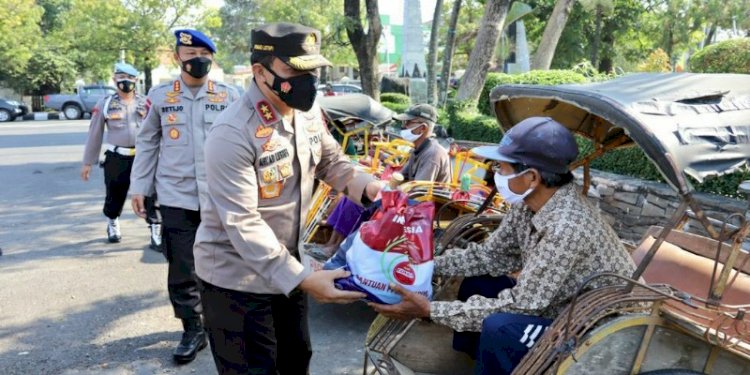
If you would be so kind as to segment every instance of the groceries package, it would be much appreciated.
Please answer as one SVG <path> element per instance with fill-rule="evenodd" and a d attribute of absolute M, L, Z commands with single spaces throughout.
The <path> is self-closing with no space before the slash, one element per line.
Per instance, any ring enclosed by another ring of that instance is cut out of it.
<path fill-rule="evenodd" d="M 351 244 L 346 252 L 346 268 L 352 273 L 351 277 L 336 280 L 336 286 L 341 289 L 365 292 L 368 300 L 379 303 L 392 304 L 399 303 L 402 297 L 390 288 L 389 284 L 398 284 L 408 290 L 432 298 L 433 252 L 433 236 L 432 223 L 434 215 L 434 203 L 424 202 L 409 206 L 408 195 L 398 190 L 382 192 L 381 206 L 372 216 L 369 221 L 364 222 L 353 236 Z"/>

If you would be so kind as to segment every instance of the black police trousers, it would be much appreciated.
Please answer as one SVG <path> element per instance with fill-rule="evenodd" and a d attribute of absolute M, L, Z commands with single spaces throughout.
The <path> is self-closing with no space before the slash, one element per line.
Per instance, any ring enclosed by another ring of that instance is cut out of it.
<path fill-rule="evenodd" d="M 202 310 L 198 279 L 195 273 L 193 247 L 197 229 L 200 223 L 200 212 L 196 211 L 162 205 L 160 209 L 162 217 L 162 236 L 163 252 L 169 264 L 168 271 L 168 292 L 176 317 L 182 319 L 188 319 L 200 317 Z"/>
<path fill-rule="evenodd" d="M 123 155 L 110 151 L 105 151 L 105 159 L 102 165 L 104 172 L 104 178 L 106 189 L 106 195 L 103 210 L 104 215 L 111 219 L 115 219 L 121 215 L 130 185 L 130 178 L 134 157 Z M 161 223 L 159 211 L 156 205 L 156 197 L 145 197 L 145 207 L 147 212 L 146 221 L 149 224 L 156 224 Z"/>
<path fill-rule="evenodd" d="M 272 294 L 256 294 L 226 289 L 201 281 L 205 323 L 209 338 L 213 357 L 219 374 L 262 374 L 303 375 L 308 374 L 310 361 L 312 354 L 307 315 L 308 307 L 307 295 L 296 289 L 289 296 Z"/>

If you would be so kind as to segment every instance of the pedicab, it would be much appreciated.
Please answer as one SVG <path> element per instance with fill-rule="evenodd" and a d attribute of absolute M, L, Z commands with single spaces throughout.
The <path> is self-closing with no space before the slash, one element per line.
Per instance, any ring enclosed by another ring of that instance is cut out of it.
<path fill-rule="evenodd" d="M 698 181 L 746 168 L 750 157 L 750 76 L 725 74 L 636 74 L 601 83 L 557 86 L 503 85 L 492 90 L 490 100 L 499 124 L 506 130 L 530 116 L 549 116 L 595 144 L 594 151 L 579 158 L 570 168 L 583 168 L 583 194 L 590 188 L 590 162 L 610 150 L 627 147 L 640 147 L 682 201 L 664 226 L 650 228 L 637 246 L 626 246 L 638 267 L 631 277 L 603 274 L 589 275 L 577 294 L 513 372 L 517 374 L 750 374 L 750 256 L 746 249 L 746 238 L 750 229 L 750 208 L 720 220 L 708 217 L 695 195 L 691 179 Z M 466 355 L 453 351 L 450 345 L 451 330 L 416 319 L 407 323 L 392 321 L 379 316 L 372 325 L 365 346 L 364 373 L 395 374 L 472 374 L 473 362 Z M 621 284 L 596 289 L 586 288 L 591 281 L 603 277 L 616 277 Z M 704 234 L 688 233 L 685 225 L 689 220 L 698 221 Z M 444 288 L 436 299 L 452 300 L 451 288 Z M 750 196 L 750 180 L 738 185 L 738 191 Z"/>
<path fill-rule="evenodd" d="M 362 151 L 352 155 L 352 161 L 360 170 L 386 180 L 406 163 L 413 145 L 399 136 L 390 125 L 394 113 L 366 95 L 346 95 L 348 96 L 322 98 L 319 102 L 332 133 L 337 134 L 344 149 L 354 137 L 359 137 L 363 143 Z M 476 213 L 480 208 L 485 220 L 499 222 L 497 216 L 505 209 L 502 200 L 497 196 L 485 204 L 485 199 L 492 191 L 485 180 L 489 175 L 489 165 L 473 157 L 465 144 L 455 144 L 451 138 L 440 138 L 439 143 L 444 146 L 451 146 L 452 181 L 445 183 L 422 181 L 412 181 L 402 184 L 399 189 L 409 194 L 410 198 L 419 201 L 433 201 L 437 204 L 436 229 L 446 229 L 453 220 L 469 212 Z M 306 218 L 300 254 L 304 264 L 313 269 L 319 269 L 324 261 L 315 251 L 332 235 L 332 228 L 324 222 L 339 198 L 326 183 L 320 182 L 313 195 L 312 207 Z M 471 235 L 476 237 L 487 231 L 487 227 L 476 229 Z M 355 128 L 346 128 L 346 124 L 357 124 Z"/>

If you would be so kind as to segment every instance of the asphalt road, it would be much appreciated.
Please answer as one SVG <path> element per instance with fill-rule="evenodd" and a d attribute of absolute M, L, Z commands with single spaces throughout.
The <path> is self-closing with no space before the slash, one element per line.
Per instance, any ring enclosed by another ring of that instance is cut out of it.
<path fill-rule="evenodd" d="M 0 374 L 216 374 L 209 350 L 203 350 L 192 364 L 177 366 L 171 362 L 171 352 L 181 334 L 181 323 L 173 317 L 166 290 L 166 262 L 161 254 L 148 249 L 148 230 L 145 223 L 133 215 L 128 203 L 121 219 L 123 242 L 109 245 L 105 239 L 106 222 L 101 210 L 104 194 L 102 170 L 94 167 L 89 183 L 80 181 L 79 172 L 88 121 L 47 121 L 43 122 L 18 122 L 0 125 L 0 305 Z M 337 306 L 312 304 L 310 320 L 314 353 L 311 374 L 351 374 L 361 372 L 364 336 L 374 315 L 364 304 Z"/>

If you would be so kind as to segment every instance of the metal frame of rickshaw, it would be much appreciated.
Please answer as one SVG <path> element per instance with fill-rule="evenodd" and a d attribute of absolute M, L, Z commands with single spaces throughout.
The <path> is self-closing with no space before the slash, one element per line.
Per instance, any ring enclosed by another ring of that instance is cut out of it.
<path fill-rule="evenodd" d="M 686 176 L 701 177 L 724 174 L 745 166 L 750 158 L 750 141 L 741 139 L 743 130 L 750 127 L 750 76 L 736 75 L 668 75 L 634 75 L 604 83 L 585 86 L 563 86 L 553 87 L 518 85 L 498 86 L 491 94 L 492 107 L 501 126 L 507 130 L 522 119 L 532 116 L 550 116 L 567 126 L 572 131 L 595 142 L 595 150 L 571 165 L 571 170 L 583 167 L 583 191 L 587 192 L 591 184 L 590 162 L 614 149 L 630 146 L 640 146 L 681 198 L 681 203 L 654 241 L 636 270 L 630 278 L 609 274 L 593 275 L 583 284 L 570 304 L 515 370 L 514 374 L 564 373 L 596 343 L 619 330 L 638 325 L 646 327 L 630 370 L 631 375 L 639 372 L 657 327 L 668 327 L 708 343 L 712 348 L 702 370 L 710 374 L 719 352 L 728 351 L 750 362 L 750 321 L 746 315 L 750 305 L 726 305 L 721 303 L 733 270 L 741 273 L 750 256 L 747 252 L 739 265 L 743 242 L 750 231 L 750 207 L 742 214 L 731 215 L 724 222 L 707 217 L 694 195 L 694 190 Z M 740 164 L 728 166 L 713 155 L 703 159 L 716 162 L 716 170 L 685 171 L 679 168 L 679 155 L 670 153 L 677 148 L 667 144 L 654 133 L 664 130 L 645 127 L 643 115 L 632 108 L 643 110 L 649 115 L 658 114 L 657 110 L 694 110 L 698 114 L 726 111 L 738 122 L 724 125 L 739 133 L 729 152 L 739 155 Z M 649 285 L 639 281 L 645 270 L 669 235 L 683 227 L 690 218 L 699 221 L 710 237 L 719 243 L 707 299 L 691 296 L 669 285 Z M 368 356 L 379 374 L 400 373 L 389 359 L 390 352 L 417 321 L 413 320 L 400 326 L 393 322 L 392 338 L 379 359 L 366 353 L 364 370 L 367 374 Z M 649 101 L 627 103 L 627 95 L 610 94 L 620 87 L 631 90 L 632 98 L 638 98 L 639 91 L 660 91 L 670 102 L 655 96 Z M 587 291 L 585 285 L 599 277 L 615 277 L 623 281 L 621 285 Z M 601 321 L 630 312 L 641 313 L 592 331 Z M 718 317 L 708 325 L 696 323 L 696 317 L 714 313 Z M 723 263 L 719 263 L 719 254 L 726 242 L 732 243 Z M 750 181 L 740 185 L 744 193 L 750 193 Z M 578 117 L 565 115 L 570 110 L 579 112 Z M 643 304 L 649 305 L 648 314 L 643 314 Z M 631 128 L 624 128 L 622 121 L 627 121 Z M 738 113 L 746 114 L 745 118 L 739 119 Z M 669 103 L 677 104 L 671 109 Z"/>

